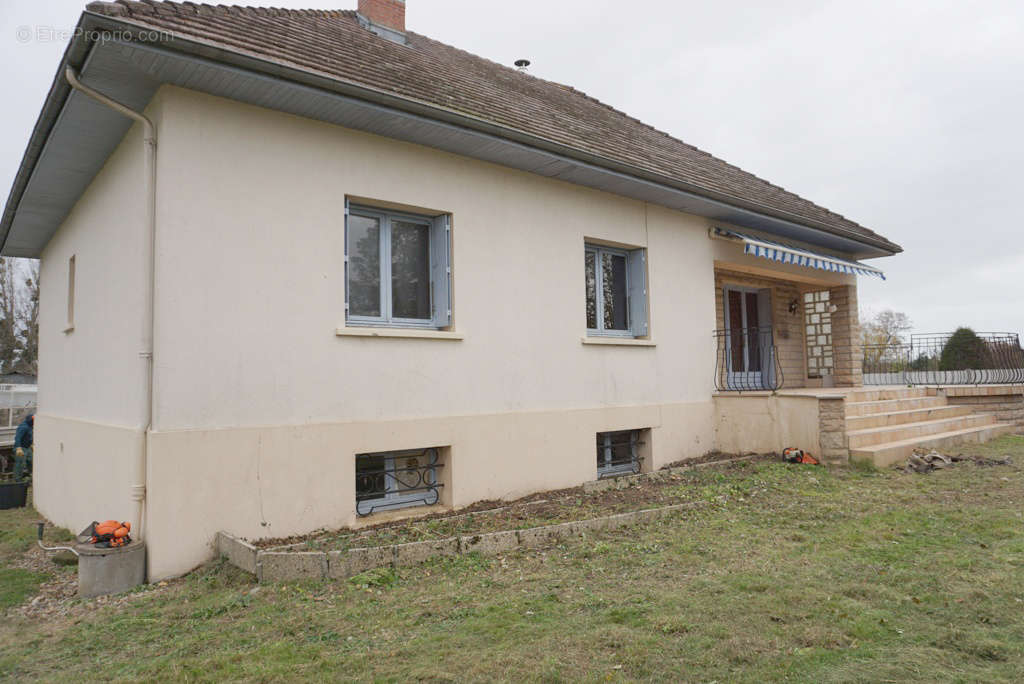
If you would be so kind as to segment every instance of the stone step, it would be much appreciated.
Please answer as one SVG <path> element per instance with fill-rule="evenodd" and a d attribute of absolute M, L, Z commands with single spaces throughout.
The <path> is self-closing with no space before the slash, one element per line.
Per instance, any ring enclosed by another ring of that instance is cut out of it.
<path fill-rule="evenodd" d="M 918 409 L 934 408 L 947 405 L 946 397 L 939 396 L 930 396 L 905 399 L 894 399 L 858 402 L 852 402 L 848 400 L 845 403 L 846 417 L 862 416 L 879 413 Z"/>
<path fill-rule="evenodd" d="M 846 425 L 848 431 L 856 431 L 879 427 L 883 427 L 963 416 L 973 413 L 969 406 L 955 405 L 940 405 L 932 407 L 903 409 L 880 412 L 857 416 L 847 416 Z"/>
<path fill-rule="evenodd" d="M 908 458 L 916 447 L 938 450 L 942 452 L 964 443 L 983 443 L 1000 436 L 1015 431 L 1015 425 L 1004 423 L 994 423 L 994 424 L 935 434 L 926 437 L 909 439 L 850 449 L 850 461 L 869 461 L 877 467 L 884 467 L 903 462 Z"/>
<path fill-rule="evenodd" d="M 922 387 L 915 387 L 913 388 L 883 388 L 859 389 L 852 392 L 848 395 L 848 401 L 855 402 L 867 402 L 887 400 L 921 398 L 923 397 L 936 396 L 938 391 L 934 388 Z"/>
<path fill-rule="evenodd" d="M 990 425 L 996 422 L 995 416 L 969 413 L 961 416 L 903 424 L 852 431 L 847 432 L 849 446 L 851 449 L 867 446 L 918 438 L 923 438 L 931 435 Z"/>

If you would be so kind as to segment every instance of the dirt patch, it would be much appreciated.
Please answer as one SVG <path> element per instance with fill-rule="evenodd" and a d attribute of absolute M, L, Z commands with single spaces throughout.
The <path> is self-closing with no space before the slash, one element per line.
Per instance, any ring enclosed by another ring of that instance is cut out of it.
<path fill-rule="evenodd" d="M 249 542 L 262 550 L 288 548 L 295 550 L 343 550 L 348 548 L 378 546 L 508 530 L 537 527 L 689 502 L 701 498 L 699 489 L 687 485 L 697 470 L 689 467 L 702 465 L 724 470 L 748 467 L 752 460 L 779 460 L 776 454 L 747 457 L 710 454 L 702 458 L 684 462 L 684 468 L 665 469 L 648 475 L 616 482 L 617 487 L 593 492 L 585 492 L 582 486 L 540 493 L 509 502 L 493 501 L 480 502 L 464 509 L 425 515 L 412 520 L 391 521 L 358 530 L 319 531 L 306 535 Z"/>
<path fill-rule="evenodd" d="M 733 454 L 729 454 L 717 451 L 711 451 L 699 457 L 672 462 L 662 467 L 661 470 L 667 470 L 679 468 L 693 467 L 710 465 L 725 464 L 736 461 L 745 460 L 778 460 L 781 458 L 779 454 L 773 453 L 764 453 L 758 454 L 753 452 L 741 455 Z"/>

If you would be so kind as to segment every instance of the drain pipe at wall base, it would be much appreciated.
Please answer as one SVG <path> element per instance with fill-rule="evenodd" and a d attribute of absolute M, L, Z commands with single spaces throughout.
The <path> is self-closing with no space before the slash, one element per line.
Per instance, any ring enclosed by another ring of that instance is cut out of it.
<path fill-rule="evenodd" d="M 135 467 L 134 482 L 131 486 L 131 498 L 136 504 L 136 529 L 132 533 L 137 541 L 143 541 L 145 518 L 148 438 L 153 418 L 153 391 L 154 369 L 153 358 L 154 340 L 156 201 L 156 155 L 157 147 L 156 130 L 153 124 L 146 116 L 96 91 L 81 83 L 76 72 L 69 65 L 65 71 L 65 77 L 71 87 L 119 113 L 140 123 L 143 128 L 144 156 L 144 175 L 146 206 L 146 225 L 143 238 L 146 263 L 144 311 L 140 338 L 141 342 L 139 355 L 144 364 L 143 381 L 143 430 L 141 446 Z"/>

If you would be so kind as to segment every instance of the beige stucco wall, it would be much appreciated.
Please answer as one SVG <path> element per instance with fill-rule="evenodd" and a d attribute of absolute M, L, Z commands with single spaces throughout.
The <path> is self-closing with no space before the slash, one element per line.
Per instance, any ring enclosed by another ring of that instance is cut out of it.
<path fill-rule="evenodd" d="M 154 424 L 161 430 L 404 418 L 707 400 L 712 373 L 706 354 L 691 351 L 707 347 L 714 314 L 711 301 L 690 295 L 712 282 L 711 245 L 704 220 L 647 206 L 643 203 L 416 146 L 181 90 L 170 90 L 161 141 L 159 221 L 165 275 L 179 279 L 159 286 L 158 405 Z M 344 321 L 343 210 L 346 194 L 452 213 L 453 221 L 454 324 L 465 340 L 458 342 L 338 338 L 333 330 Z M 583 245 L 587 237 L 649 248 L 652 348 L 591 348 L 584 345 Z"/>
<path fill-rule="evenodd" d="M 595 478 L 594 433 L 614 429 L 652 427 L 653 465 L 702 454 L 712 448 L 711 412 L 713 302 L 691 294 L 713 283 L 712 250 L 705 220 L 599 192 L 419 147 L 177 89 L 166 89 L 159 165 L 161 278 L 179 277 L 158 283 L 157 404 L 149 466 L 151 568 L 155 576 L 182 572 L 205 558 L 209 550 L 175 532 L 181 525 L 228 529 L 248 537 L 274 536 L 354 522 L 354 454 L 426 446 L 450 446 L 451 496 L 454 505 L 577 484 Z M 462 341 L 336 337 L 344 318 L 343 209 L 346 195 L 452 213 L 454 326 Z M 589 238 L 649 249 L 651 347 L 584 346 L 583 245 Z"/>
<path fill-rule="evenodd" d="M 814 395 L 800 396 L 772 395 L 768 393 L 716 396 L 714 400 L 715 447 L 726 453 L 777 453 L 788 447 L 799 447 L 817 456 L 821 454 L 818 399 Z"/>
<path fill-rule="evenodd" d="M 159 120 L 155 411 L 148 458 L 147 536 L 151 579 L 185 572 L 211 555 L 209 543 L 219 528 L 250 538 L 275 537 L 354 523 L 354 459 L 356 453 L 433 446 L 448 446 L 446 502 L 453 506 L 578 484 L 596 477 L 594 433 L 609 430 L 651 427 L 651 469 L 715 449 L 714 366 L 714 263 L 769 266 L 731 245 L 708 239 L 706 219 L 421 147 L 175 88 L 162 88 L 150 109 Z M 128 429 L 117 449 L 127 455 L 141 405 L 136 347 L 140 265 L 135 217 L 140 213 L 138 139 L 129 136 L 104 170 L 120 184 L 93 188 L 80 204 L 97 207 L 87 220 L 72 217 L 46 252 L 54 263 L 89 240 L 103 250 L 109 283 L 85 286 L 80 298 L 94 303 L 70 338 L 58 339 L 50 326 L 59 300 L 44 299 L 46 387 L 40 408 L 55 418 L 41 423 L 40 447 L 55 459 L 64 440 L 64 464 L 41 481 L 54 519 L 73 527 L 85 504 L 57 505 L 58 471 L 65 487 L 80 471 L 69 461 L 67 441 L 73 438 L 84 462 L 106 442 L 70 419 Z M 452 214 L 454 340 L 357 338 L 334 334 L 344 321 L 343 210 L 346 195 Z M 584 345 L 583 249 L 586 238 L 648 248 L 650 346 Z M 116 354 L 110 357 L 102 339 L 78 334 L 103 328 Z M 59 279 L 48 265 L 43 286 Z M 84 379 L 65 384 L 64 378 L 79 371 Z M 108 381 L 96 395 L 89 387 Z M 59 388 L 63 397 L 45 402 Z"/>
<path fill-rule="evenodd" d="M 653 468 L 709 449 L 713 414 L 710 402 L 688 404 L 492 414 L 423 419 L 155 433 L 151 439 L 148 543 L 150 568 L 154 578 L 184 573 L 210 557 L 214 534 L 222 528 L 251 539 L 275 537 L 357 524 L 354 482 L 355 454 L 420 445 L 451 445 L 440 477 L 445 486 L 442 501 L 458 507 L 483 499 L 511 498 L 537 491 L 573 486 L 595 478 L 594 434 L 600 431 L 650 426 Z M 191 534 L 181 535 L 182 524 Z"/>
<path fill-rule="evenodd" d="M 117 148 L 42 253 L 40 267 L 40 329 L 38 415 L 35 431 L 34 502 L 39 511 L 56 523 L 77 531 L 95 519 L 132 519 L 133 513 L 129 492 L 136 456 L 142 445 L 143 415 L 141 320 L 144 293 L 143 276 L 144 195 L 141 184 L 143 166 L 141 135 L 136 125 Z M 67 329 L 68 259 L 75 255 L 74 330 Z M 159 105 L 155 101 L 149 115 L 159 117 Z"/>
<path fill-rule="evenodd" d="M 33 505 L 49 520 L 76 533 L 93 521 L 111 519 L 135 521 L 136 506 L 129 495 L 135 456 L 142 447 L 143 432 L 139 429 L 128 428 L 58 417 L 40 413 L 36 417 L 33 480 Z"/>

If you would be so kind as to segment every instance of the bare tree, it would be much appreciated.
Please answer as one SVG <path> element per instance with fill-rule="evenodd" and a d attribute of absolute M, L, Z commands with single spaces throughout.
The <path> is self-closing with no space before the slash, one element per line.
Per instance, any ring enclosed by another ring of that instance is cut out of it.
<path fill-rule="evenodd" d="M 900 346 L 906 343 L 906 335 L 913 327 L 912 323 L 908 316 L 904 313 L 887 309 L 875 313 L 864 311 L 861 317 L 861 342 L 863 346 L 865 362 L 876 363 L 885 359 L 896 358 Z"/>
<path fill-rule="evenodd" d="M 13 371 L 18 357 L 19 347 L 17 314 L 18 286 L 16 274 L 18 264 L 11 258 L 0 258 L 0 372 L 7 373 Z"/>
<path fill-rule="evenodd" d="M 34 376 L 38 374 L 39 308 L 39 261 L 32 260 L 28 262 L 22 288 L 19 299 L 17 309 L 19 343 L 18 348 L 18 357 L 16 366 L 19 372 Z"/>

